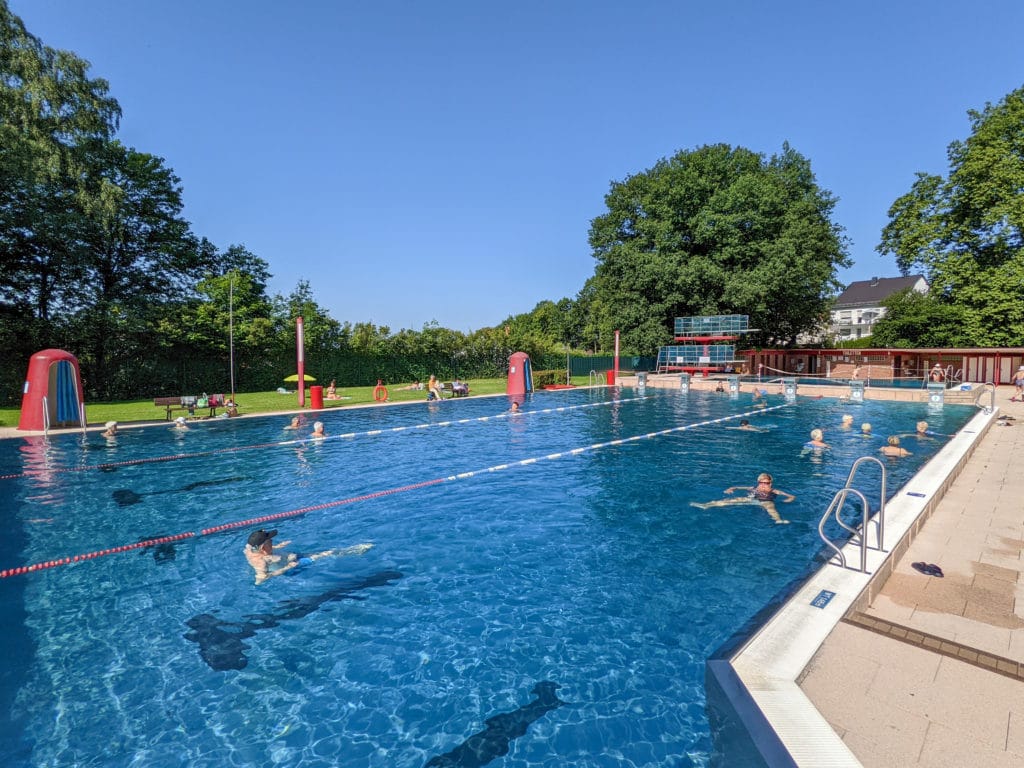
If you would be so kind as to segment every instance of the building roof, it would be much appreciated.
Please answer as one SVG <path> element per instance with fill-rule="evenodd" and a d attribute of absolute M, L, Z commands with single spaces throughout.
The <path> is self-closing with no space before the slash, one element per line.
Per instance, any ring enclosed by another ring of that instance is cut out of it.
<path fill-rule="evenodd" d="M 920 281 L 924 280 L 923 275 L 911 275 L 906 277 L 884 278 L 873 278 L 866 280 L 853 282 L 837 297 L 834 308 L 857 306 L 879 306 L 883 300 L 900 291 L 908 288 L 912 288 Z"/>

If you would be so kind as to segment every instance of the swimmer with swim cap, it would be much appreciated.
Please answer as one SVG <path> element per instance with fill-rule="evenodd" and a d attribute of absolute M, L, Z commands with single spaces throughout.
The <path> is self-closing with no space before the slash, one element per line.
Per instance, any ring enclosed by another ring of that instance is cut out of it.
<path fill-rule="evenodd" d="M 108 437 L 115 437 L 118 433 L 118 421 L 107 421 L 105 424 L 105 431 L 101 433 L 101 436 Z"/>
<path fill-rule="evenodd" d="M 278 533 L 277 529 L 269 531 L 260 529 L 250 534 L 244 552 L 246 559 L 255 571 L 255 584 L 261 584 L 270 578 L 281 575 L 325 557 L 361 554 L 372 548 L 374 544 L 364 543 L 337 550 L 327 550 L 307 555 L 297 555 L 293 553 L 274 553 L 273 539 Z M 280 548 L 289 545 L 291 541 L 284 541 L 276 545 Z M 271 568 L 279 563 L 284 563 L 280 567 Z"/>
<path fill-rule="evenodd" d="M 804 444 L 804 447 L 809 449 L 820 450 L 829 448 L 830 446 L 823 441 L 823 431 L 820 429 L 813 429 L 810 434 L 811 440 Z"/>

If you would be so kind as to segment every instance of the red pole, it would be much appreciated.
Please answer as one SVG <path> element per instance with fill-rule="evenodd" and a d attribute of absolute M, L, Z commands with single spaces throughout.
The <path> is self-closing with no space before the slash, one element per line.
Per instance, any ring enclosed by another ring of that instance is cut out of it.
<path fill-rule="evenodd" d="M 305 406 L 304 355 L 304 341 L 303 318 L 300 316 L 296 318 L 297 362 L 298 386 L 297 390 L 298 396 L 298 404 L 301 408 Z"/>
<path fill-rule="evenodd" d="M 616 329 L 615 334 L 614 359 L 614 373 L 615 371 L 614 381 L 617 382 L 619 371 L 620 338 L 620 331 Z"/>

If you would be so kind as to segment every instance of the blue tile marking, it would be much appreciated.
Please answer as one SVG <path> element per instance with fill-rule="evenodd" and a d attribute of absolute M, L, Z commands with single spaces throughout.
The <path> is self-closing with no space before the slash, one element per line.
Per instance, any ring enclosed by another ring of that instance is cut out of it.
<path fill-rule="evenodd" d="M 828 590 L 821 590 L 817 596 L 811 601 L 810 605 L 822 609 L 829 603 L 836 593 Z"/>
<path fill-rule="evenodd" d="M 908 497 L 909 496 L 923 498 L 927 495 L 926 494 L 918 492 L 907 492 Z"/>

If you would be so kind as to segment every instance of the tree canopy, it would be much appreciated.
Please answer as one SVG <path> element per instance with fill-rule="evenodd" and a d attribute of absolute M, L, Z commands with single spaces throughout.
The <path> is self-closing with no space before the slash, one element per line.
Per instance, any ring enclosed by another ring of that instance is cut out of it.
<path fill-rule="evenodd" d="M 945 177 L 919 172 L 909 192 L 894 201 L 877 251 L 894 255 L 902 272 L 921 268 L 930 282 L 932 301 L 958 320 L 959 326 L 936 340 L 934 330 L 928 336 L 943 346 L 1024 346 L 1024 202 L 1024 88 L 1013 91 L 997 104 L 987 104 L 981 112 L 969 111 L 971 134 L 965 141 L 953 141 L 948 147 L 949 174 Z M 918 306 L 897 303 L 876 327 L 875 335 L 891 333 L 888 326 L 904 323 L 903 310 L 918 314 Z M 922 336 L 898 334 L 910 346 L 924 343 Z"/>
<path fill-rule="evenodd" d="M 792 344 L 801 331 L 815 329 L 826 315 L 829 298 L 837 287 L 837 268 L 850 265 L 843 229 L 831 219 L 835 198 L 818 186 L 808 161 L 786 144 L 780 154 L 768 158 L 747 149 L 718 144 L 680 152 L 650 169 L 613 184 L 605 199 L 608 212 L 592 220 L 590 242 L 597 262 L 588 314 L 606 349 L 613 329 L 621 329 L 624 347 L 645 354 L 671 339 L 675 316 L 746 314 L 759 332 L 754 340 L 767 344 Z"/>

